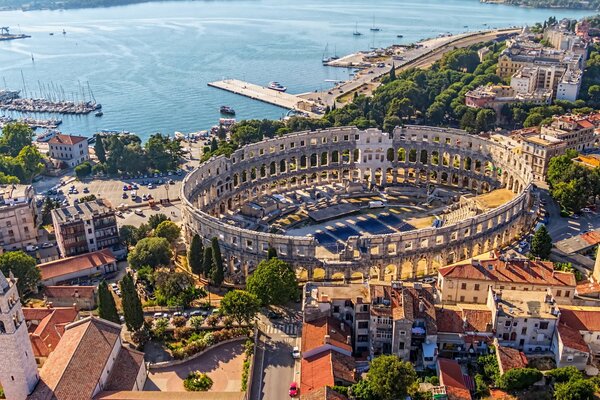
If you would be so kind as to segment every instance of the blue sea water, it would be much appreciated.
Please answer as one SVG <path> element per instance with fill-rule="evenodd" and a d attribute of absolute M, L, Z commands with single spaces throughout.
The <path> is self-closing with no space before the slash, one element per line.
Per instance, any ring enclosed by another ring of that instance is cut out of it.
<path fill-rule="evenodd" d="M 89 135 L 101 129 L 116 129 L 136 132 L 144 138 L 155 132 L 170 133 L 175 131 L 190 132 L 208 128 L 218 122 L 220 105 L 231 105 L 237 112 L 237 118 L 280 118 L 286 113 L 283 109 L 208 87 L 208 82 L 229 77 L 260 84 L 277 81 L 287 86 L 290 93 L 301 93 L 329 87 L 326 79 L 348 79 L 349 70 L 321 66 L 325 46 L 329 54 L 343 55 L 372 47 L 388 46 L 394 43 L 406 44 L 447 32 L 456 33 L 471 30 L 529 24 L 545 20 L 550 16 L 580 18 L 592 12 L 568 10 L 531 9 L 480 3 L 476 0 L 226 0 L 222 1 L 194 1 L 148 3 L 119 7 L 62 11 L 0 12 L 0 26 L 11 26 L 11 32 L 33 35 L 29 39 L 0 42 L 0 87 L 23 89 L 23 74 L 26 90 L 39 93 L 38 82 L 61 87 L 69 98 L 88 93 L 85 82 L 89 82 L 96 99 L 103 105 L 104 116 L 63 116 L 62 132 Z M 356 23 L 363 36 L 352 36 Z M 373 23 L 382 30 L 370 32 Z"/>

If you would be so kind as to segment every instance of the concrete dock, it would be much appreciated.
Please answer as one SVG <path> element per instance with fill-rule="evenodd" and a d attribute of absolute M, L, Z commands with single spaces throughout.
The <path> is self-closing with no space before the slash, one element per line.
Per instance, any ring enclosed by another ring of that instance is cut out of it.
<path fill-rule="evenodd" d="M 235 79 L 228 79 L 209 83 L 208 86 L 217 88 L 271 104 L 290 110 L 294 110 L 301 111 L 307 114 L 311 117 L 319 117 L 321 114 L 317 108 L 317 104 L 313 101 L 305 99 L 295 95 L 274 90 L 261 86 Z"/>

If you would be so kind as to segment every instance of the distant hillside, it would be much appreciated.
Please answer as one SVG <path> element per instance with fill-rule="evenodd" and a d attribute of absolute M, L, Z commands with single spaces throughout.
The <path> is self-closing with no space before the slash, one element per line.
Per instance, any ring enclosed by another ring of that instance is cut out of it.
<path fill-rule="evenodd" d="M 480 0 L 481 2 L 488 3 L 498 3 L 537 8 L 558 8 L 579 9 L 596 10 L 600 9 L 600 0 L 589 0 L 585 1 L 571 0 Z"/>

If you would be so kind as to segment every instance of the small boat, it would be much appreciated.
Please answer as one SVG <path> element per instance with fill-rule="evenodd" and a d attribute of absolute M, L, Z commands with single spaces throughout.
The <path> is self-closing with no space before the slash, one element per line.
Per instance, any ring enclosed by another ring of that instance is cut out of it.
<path fill-rule="evenodd" d="M 31 54 L 31 59 L 33 63 L 35 61 L 34 58 L 33 54 Z"/>
<path fill-rule="evenodd" d="M 358 31 L 357 27 L 357 23 L 356 23 L 354 32 L 353 33 L 354 36 L 361 36 L 362 34 L 362 33 Z"/>
<path fill-rule="evenodd" d="M 52 36 L 55 34 L 52 32 L 50 32 L 49 35 Z"/>
<path fill-rule="evenodd" d="M 283 86 L 280 83 L 273 81 L 269 83 L 268 88 L 273 90 L 281 92 L 285 92 L 287 89 L 287 87 Z"/>
<path fill-rule="evenodd" d="M 48 141 L 57 135 L 58 131 L 54 130 L 45 130 L 44 132 L 36 136 L 36 141 L 39 142 L 46 142 Z"/>
<path fill-rule="evenodd" d="M 230 115 L 235 115 L 236 113 L 234 109 L 228 106 L 221 106 L 220 108 L 220 112 L 221 114 Z"/>
<path fill-rule="evenodd" d="M 377 32 L 381 31 L 380 30 L 380 28 L 375 26 L 374 21 L 374 16 L 373 18 L 373 24 L 371 28 L 370 27 L 370 31 Z"/>
<path fill-rule="evenodd" d="M 404 35 L 400 34 L 395 35 L 398 37 L 396 38 L 403 38 L 403 36 Z"/>
<path fill-rule="evenodd" d="M 62 34 L 65 35 L 66 35 L 66 33 L 65 29 L 63 29 Z"/>
<path fill-rule="evenodd" d="M 101 117 L 103 116 L 103 112 L 101 111 L 97 111 L 95 114 L 96 117 Z"/>

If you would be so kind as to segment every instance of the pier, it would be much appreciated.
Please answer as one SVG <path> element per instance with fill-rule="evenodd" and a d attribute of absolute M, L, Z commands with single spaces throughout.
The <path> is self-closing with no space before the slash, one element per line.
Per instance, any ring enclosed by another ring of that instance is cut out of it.
<path fill-rule="evenodd" d="M 209 83 L 208 86 L 217 88 L 257 100 L 284 108 L 290 110 L 298 111 L 306 114 L 311 117 L 318 117 L 323 114 L 323 110 L 313 101 L 301 98 L 299 96 L 270 89 L 266 87 L 253 84 L 235 79 L 228 79 Z"/>

